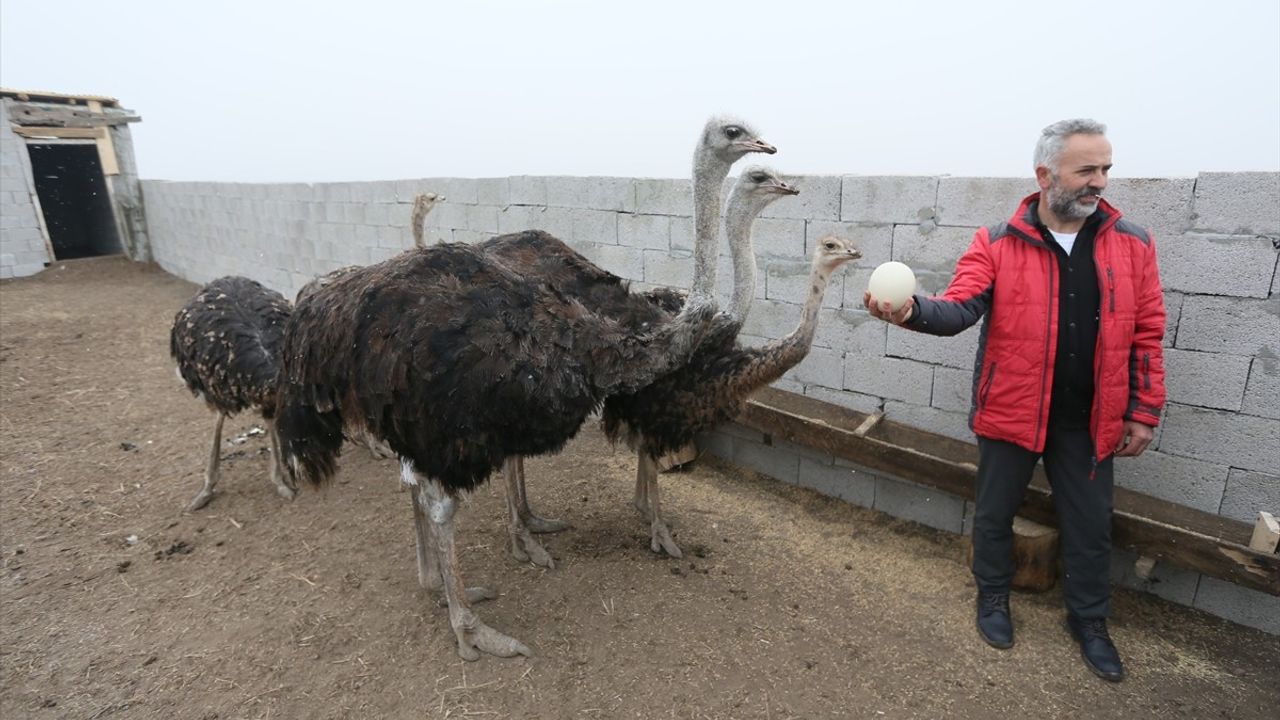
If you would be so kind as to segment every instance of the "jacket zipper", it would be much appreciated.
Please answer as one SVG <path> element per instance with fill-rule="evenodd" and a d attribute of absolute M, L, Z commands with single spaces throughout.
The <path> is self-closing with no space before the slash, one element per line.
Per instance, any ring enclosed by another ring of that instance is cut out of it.
<path fill-rule="evenodd" d="M 1039 393 L 1035 439 L 1040 446 L 1041 433 L 1044 428 L 1046 418 L 1045 406 L 1045 393 L 1048 380 L 1052 372 L 1051 342 L 1056 334 L 1052 332 L 1052 323 L 1054 310 L 1057 306 L 1057 296 L 1055 290 L 1055 282 L 1057 274 L 1056 259 L 1053 251 L 1046 246 L 1048 273 L 1048 296 L 1042 378 Z"/>
<path fill-rule="evenodd" d="M 1091 438 L 1094 449 L 1091 461 L 1092 465 L 1090 475 L 1091 480 L 1096 477 L 1096 470 L 1101 453 L 1098 443 L 1100 408 L 1100 400 L 1102 396 L 1101 383 L 1101 370 L 1103 355 L 1103 332 L 1105 325 L 1105 317 L 1100 310 L 1094 357 L 1094 394 L 1091 411 Z M 1111 266 L 1106 265 L 1107 285 L 1109 292 L 1109 305 L 1111 313 L 1114 317 L 1115 305 L 1114 277 Z M 1097 266 L 1102 233 L 1095 234 L 1094 251 L 1094 259 Z M 1104 281 L 1099 272 L 1099 282 Z"/>
<path fill-rule="evenodd" d="M 1116 309 L 1115 306 L 1115 288 L 1113 272 L 1110 265 L 1106 269 L 1108 283 L 1109 297 L 1109 307 L 1111 312 L 1114 313 Z"/>
<path fill-rule="evenodd" d="M 997 363 L 993 361 L 984 384 L 980 392 L 978 400 L 979 406 L 979 410 L 986 406 L 987 400 L 997 367 Z"/>

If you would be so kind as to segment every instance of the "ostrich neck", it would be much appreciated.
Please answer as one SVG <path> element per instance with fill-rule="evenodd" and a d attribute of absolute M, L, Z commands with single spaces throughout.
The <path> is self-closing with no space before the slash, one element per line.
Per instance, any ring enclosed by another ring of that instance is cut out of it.
<path fill-rule="evenodd" d="M 700 152 L 695 155 L 692 181 L 694 197 L 694 228 L 695 236 L 694 269 L 690 295 L 711 298 L 714 294 L 717 265 L 716 259 L 719 241 L 718 226 L 720 211 L 720 190 L 729 171 L 729 164 L 720 161 L 708 153 Z"/>
<path fill-rule="evenodd" d="M 771 342 L 763 346 L 742 376 L 744 381 L 751 384 L 750 390 L 754 390 L 779 378 L 802 360 L 809 352 L 815 335 L 823 296 L 833 270 L 815 266 L 810 276 L 810 291 L 802 312 L 801 320 L 795 330 L 785 337 Z"/>
<path fill-rule="evenodd" d="M 736 202 L 732 197 L 726 212 L 725 227 L 733 263 L 734 275 L 733 291 L 729 311 L 730 316 L 739 323 L 744 323 L 753 303 L 756 286 L 757 266 L 751 239 L 751 225 L 762 208 L 753 207 L 747 202 Z"/>

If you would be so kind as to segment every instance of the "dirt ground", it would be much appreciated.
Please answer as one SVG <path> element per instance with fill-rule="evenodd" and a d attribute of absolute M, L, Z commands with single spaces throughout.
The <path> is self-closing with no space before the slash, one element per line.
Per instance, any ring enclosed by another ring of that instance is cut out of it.
<path fill-rule="evenodd" d="M 1119 588 L 1111 628 L 1131 673 L 1126 683 L 1109 685 L 1088 674 L 1063 627 L 1060 595 L 1014 597 L 1019 644 L 1004 653 L 981 644 L 973 628 L 972 589 L 958 539 L 710 461 L 662 479 L 665 503 L 687 557 L 678 561 L 648 551 L 647 527 L 629 505 L 634 456 L 606 444 L 592 422 L 561 456 L 531 460 L 526 467 L 536 508 L 575 527 L 543 538 L 559 564 L 552 572 L 514 562 L 507 551 L 499 483 L 484 486 L 460 514 L 459 540 L 466 579 L 501 590 L 502 597 L 476 607 L 484 620 L 532 646 L 534 659 L 461 661 L 444 612 L 416 582 L 410 498 L 398 490 L 396 466 L 352 448 L 344 455 L 340 482 L 322 493 L 306 488 L 292 504 L 278 498 L 268 482 L 265 438 L 235 439 L 255 424 L 252 416 L 235 417 L 224 430 L 222 493 L 200 513 L 181 513 L 199 485 L 214 417 L 177 383 L 166 348 L 172 314 L 197 288 L 156 268 L 108 258 L 57 264 L 37 277 L 0 283 L 0 714 L 7 718 L 759 718 L 1074 717 L 1271 718 L 1280 701 L 1280 639 Z"/>

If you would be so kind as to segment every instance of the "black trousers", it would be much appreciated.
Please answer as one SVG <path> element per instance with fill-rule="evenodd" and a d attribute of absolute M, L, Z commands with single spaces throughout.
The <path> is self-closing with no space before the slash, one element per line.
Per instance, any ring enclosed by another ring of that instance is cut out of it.
<path fill-rule="evenodd" d="M 1043 455 L 1059 525 L 1065 574 L 1064 597 L 1069 612 L 1083 619 L 1105 618 L 1109 615 L 1110 587 L 1111 527 L 1114 479 L 1112 458 L 1100 463 L 1091 479 L 1093 444 L 1088 430 L 1055 426 L 1051 422 Z M 1004 441 L 978 438 L 980 456 L 977 477 L 975 517 L 973 522 L 974 576 L 982 591 L 1008 592 L 1014 571 L 1012 556 L 1012 522 L 1041 455 Z"/>

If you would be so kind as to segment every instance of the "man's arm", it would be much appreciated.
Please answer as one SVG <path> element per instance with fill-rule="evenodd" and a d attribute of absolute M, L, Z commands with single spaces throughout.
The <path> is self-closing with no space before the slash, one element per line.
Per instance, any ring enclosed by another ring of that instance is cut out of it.
<path fill-rule="evenodd" d="M 1157 426 L 1166 399 L 1162 343 L 1166 321 L 1166 316 L 1155 248 L 1155 239 L 1153 235 L 1146 246 L 1142 277 L 1137 292 L 1137 303 L 1134 336 L 1129 359 L 1129 401 L 1124 417 L 1126 423 L 1125 436 L 1116 452 L 1117 456 L 1136 456 L 1143 451 L 1153 435 L 1150 429 Z"/>
<path fill-rule="evenodd" d="M 995 273 L 987 228 L 976 231 L 973 241 L 957 263 L 955 275 L 944 294 L 934 297 L 914 296 L 896 313 L 890 312 L 887 304 L 876 307 L 868 294 L 864 294 L 864 303 L 873 316 L 915 331 L 942 336 L 955 335 L 976 323 L 990 309 Z"/>

